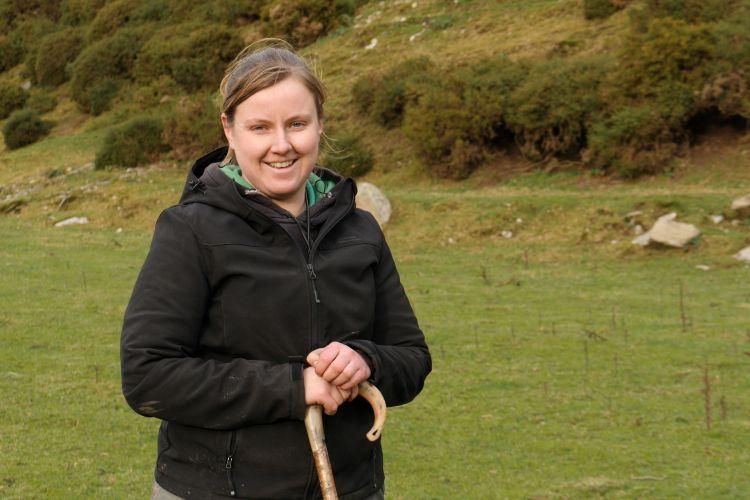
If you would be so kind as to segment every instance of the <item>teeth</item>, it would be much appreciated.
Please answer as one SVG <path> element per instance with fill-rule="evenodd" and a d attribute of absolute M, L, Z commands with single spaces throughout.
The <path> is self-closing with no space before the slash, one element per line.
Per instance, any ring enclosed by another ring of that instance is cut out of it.
<path fill-rule="evenodd" d="M 269 165 L 273 168 L 285 168 L 289 166 L 293 163 L 293 160 L 289 161 L 281 162 L 268 162 Z"/>

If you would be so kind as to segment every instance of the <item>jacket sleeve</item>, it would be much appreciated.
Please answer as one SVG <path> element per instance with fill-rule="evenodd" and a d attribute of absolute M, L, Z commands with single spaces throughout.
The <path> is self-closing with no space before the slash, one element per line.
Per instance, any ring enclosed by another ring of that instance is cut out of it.
<path fill-rule="evenodd" d="M 375 272 L 376 291 L 375 320 L 372 341 L 357 339 L 345 342 L 349 346 L 363 353 L 370 358 L 372 369 L 371 381 L 377 386 L 383 395 L 389 407 L 407 403 L 416 397 L 423 387 L 424 381 L 431 370 L 431 357 L 423 333 L 420 329 L 399 277 L 391 252 L 384 238 Z"/>
<path fill-rule="evenodd" d="M 196 352 L 200 334 L 211 292 L 205 266 L 198 242 L 193 232 L 180 213 L 180 206 L 163 211 L 157 222 L 151 248 L 137 280 L 125 314 L 121 340 L 121 364 L 123 393 L 129 405 L 140 414 L 193 426 L 214 429 L 228 429 L 256 423 L 266 423 L 285 418 L 302 419 L 304 415 L 304 394 L 301 365 L 288 363 L 274 364 L 262 361 L 237 358 L 227 362 L 200 358 Z"/>

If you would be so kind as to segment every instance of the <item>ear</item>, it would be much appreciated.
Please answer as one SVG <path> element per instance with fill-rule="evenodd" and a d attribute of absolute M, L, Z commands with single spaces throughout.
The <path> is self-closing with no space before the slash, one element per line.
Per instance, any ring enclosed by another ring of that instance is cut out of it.
<path fill-rule="evenodd" d="M 227 139 L 229 146 L 234 149 L 233 142 L 233 127 L 229 123 L 229 121 L 225 113 L 221 113 L 221 121 L 225 136 Z"/>

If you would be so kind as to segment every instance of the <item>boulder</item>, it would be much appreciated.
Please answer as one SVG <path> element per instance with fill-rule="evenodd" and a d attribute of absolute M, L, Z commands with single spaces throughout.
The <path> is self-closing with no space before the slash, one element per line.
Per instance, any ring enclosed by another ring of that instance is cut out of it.
<path fill-rule="evenodd" d="M 677 248 L 682 248 L 700 236 L 701 232 L 695 225 L 675 221 L 677 214 L 673 212 L 659 218 L 649 231 L 640 235 L 636 238 L 632 240 L 632 243 L 642 246 L 650 245 L 654 243 Z"/>
<path fill-rule="evenodd" d="M 736 199 L 731 203 L 731 208 L 738 216 L 742 217 L 746 217 L 750 216 L 750 195 L 746 195 L 742 197 Z"/>
<path fill-rule="evenodd" d="M 390 202 L 382 192 L 373 184 L 365 182 L 361 182 L 357 184 L 356 206 L 371 213 L 382 227 L 389 221 L 392 211 Z"/>
<path fill-rule="evenodd" d="M 675 221 L 677 213 L 673 212 L 659 218 L 649 232 L 651 241 L 664 245 L 677 248 L 681 248 L 699 237 L 701 233 L 699 229 L 694 225 Z"/>
<path fill-rule="evenodd" d="M 736 259 L 743 262 L 750 263 L 750 246 L 743 249 L 732 257 Z"/>

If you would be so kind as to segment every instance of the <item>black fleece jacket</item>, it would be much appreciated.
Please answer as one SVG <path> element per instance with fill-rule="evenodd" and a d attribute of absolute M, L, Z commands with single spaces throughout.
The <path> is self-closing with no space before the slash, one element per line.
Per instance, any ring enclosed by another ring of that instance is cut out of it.
<path fill-rule="evenodd" d="M 191 169 L 180 203 L 163 211 L 157 222 L 151 248 L 138 278 L 125 314 L 121 343 L 122 383 L 127 403 L 140 414 L 161 419 L 155 477 L 162 487 L 182 497 L 217 498 L 317 498 L 320 494 L 303 422 L 305 405 L 302 372 L 305 357 L 310 351 L 338 340 L 362 352 L 372 364 L 372 379 L 390 406 L 407 403 L 419 393 L 431 368 L 431 359 L 380 228 L 371 215 L 354 207 L 355 185 L 352 179 L 340 179 L 334 188 L 309 210 L 311 241 L 305 240 L 306 213 L 297 220 L 258 192 L 242 188 L 219 171 L 217 163 L 226 153 L 225 147 L 199 159 Z M 370 443 L 364 436 L 372 422 L 370 406 L 360 398 L 341 406 L 335 416 L 325 418 L 327 442 L 340 497 L 362 499 L 383 486 L 381 443 Z M 331 180 L 336 174 L 323 170 L 322 176 Z"/>

